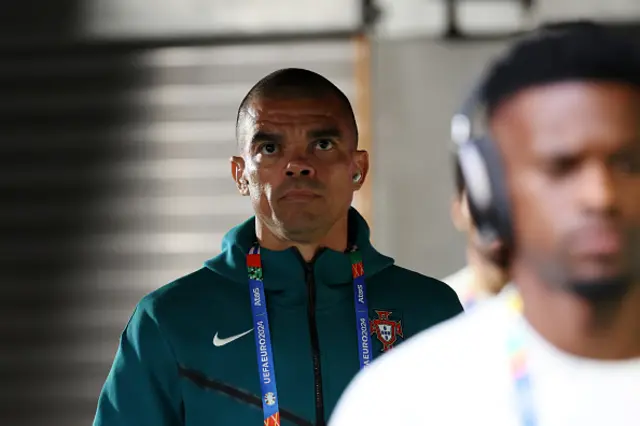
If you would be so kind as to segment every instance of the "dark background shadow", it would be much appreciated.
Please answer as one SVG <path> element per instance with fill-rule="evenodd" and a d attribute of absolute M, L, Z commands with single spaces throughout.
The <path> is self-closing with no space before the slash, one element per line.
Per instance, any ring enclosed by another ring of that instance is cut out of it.
<path fill-rule="evenodd" d="M 80 1 L 57 1 L 23 0 L 3 3 L 0 15 L 0 241 L 0 425 L 23 425 L 81 426 L 80 419 L 90 418 L 95 410 L 95 394 L 88 398 L 79 398 L 84 392 L 74 379 L 99 368 L 101 376 L 105 366 L 83 361 L 83 354 L 75 349 L 79 339 L 77 322 L 82 319 L 70 314 L 79 301 L 75 290 L 83 284 L 73 280 L 78 268 L 89 268 L 95 262 L 83 248 L 83 237 L 89 228 L 101 227 L 89 214 L 89 208 L 112 190 L 100 174 L 107 164 L 121 155 L 121 148 L 105 137 L 114 126 L 124 120 L 128 110 L 105 98 L 131 85 L 135 77 L 125 54 L 75 47 Z"/>

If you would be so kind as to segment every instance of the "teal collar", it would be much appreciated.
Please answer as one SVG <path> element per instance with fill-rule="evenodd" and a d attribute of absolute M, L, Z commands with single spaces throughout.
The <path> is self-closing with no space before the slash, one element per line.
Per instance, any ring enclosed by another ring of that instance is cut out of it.
<path fill-rule="evenodd" d="M 304 285 L 306 268 L 312 268 L 317 287 L 325 286 L 334 287 L 352 283 L 351 260 L 349 254 L 329 249 L 321 250 L 311 265 L 306 264 L 295 247 L 280 251 L 269 250 L 262 248 L 261 251 L 265 290 L 279 292 L 307 290 Z M 255 230 L 255 216 L 228 232 L 223 241 L 221 254 L 205 262 L 205 266 L 215 272 L 237 283 L 248 285 L 248 278 L 246 264 L 246 255 L 256 239 Z M 366 276 L 371 277 L 394 263 L 393 259 L 379 253 L 370 243 L 370 231 L 365 219 L 352 207 L 349 212 L 349 221 L 350 231 L 361 255 Z"/>

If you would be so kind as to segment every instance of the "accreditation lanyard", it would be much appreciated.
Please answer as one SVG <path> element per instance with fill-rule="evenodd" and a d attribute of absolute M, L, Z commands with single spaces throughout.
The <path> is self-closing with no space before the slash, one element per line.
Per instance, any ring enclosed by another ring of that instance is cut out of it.
<path fill-rule="evenodd" d="M 275 367 L 273 357 L 268 317 L 264 288 L 260 246 L 256 244 L 250 250 L 247 256 L 247 263 L 257 359 L 260 381 L 265 426 L 274 426 L 280 424 L 279 404 L 276 384 Z M 350 251 L 355 307 L 358 348 L 361 370 L 371 362 L 369 319 L 364 270 L 361 255 L 355 246 Z"/>
<path fill-rule="evenodd" d="M 467 291 L 462 299 L 462 302 L 464 310 L 467 311 L 474 307 L 476 305 L 477 301 L 477 296 L 475 292 Z"/>
<path fill-rule="evenodd" d="M 519 295 L 516 291 L 512 291 L 509 295 L 509 307 L 515 321 L 511 329 L 508 338 L 508 347 L 510 368 L 516 399 L 516 403 L 519 419 L 522 426 L 537 426 L 539 423 L 535 410 L 531 379 L 527 356 L 526 345 L 526 334 L 524 319 L 522 315 L 522 301 Z"/>

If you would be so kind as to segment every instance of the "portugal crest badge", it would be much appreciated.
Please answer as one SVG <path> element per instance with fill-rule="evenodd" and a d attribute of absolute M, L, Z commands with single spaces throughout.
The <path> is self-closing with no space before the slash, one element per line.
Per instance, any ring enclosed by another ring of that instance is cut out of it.
<path fill-rule="evenodd" d="M 393 347 L 399 337 L 404 337 L 403 334 L 402 324 L 400 320 L 395 321 L 390 319 L 392 311 L 387 311 L 375 310 L 378 318 L 370 321 L 370 333 L 377 336 L 378 340 L 383 344 L 382 352 L 386 352 Z"/>

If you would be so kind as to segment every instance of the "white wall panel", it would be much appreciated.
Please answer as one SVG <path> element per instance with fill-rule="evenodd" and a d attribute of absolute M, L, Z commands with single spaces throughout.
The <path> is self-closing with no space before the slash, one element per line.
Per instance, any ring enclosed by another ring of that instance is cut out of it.
<path fill-rule="evenodd" d="M 203 35 L 282 33 L 336 31 L 355 30 L 361 23 L 361 4 L 360 0 L 200 0 L 92 0 L 84 2 L 83 19 L 83 33 L 90 36 L 103 38 L 122 37 L 188 36 Z"/>
<path fill-rule="evenodd" d="M 640 19 L 640 0 L 538 0 L 537 10 L 536 15 L 539 22 L 563 20 L 567 19 L 584 18 L 612 21 L 635 21 Z"/>

